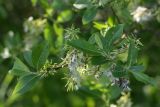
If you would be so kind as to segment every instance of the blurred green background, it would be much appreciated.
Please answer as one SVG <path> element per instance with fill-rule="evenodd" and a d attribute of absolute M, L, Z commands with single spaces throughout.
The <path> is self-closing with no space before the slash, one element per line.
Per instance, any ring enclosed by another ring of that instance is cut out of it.
<path fill-rule="evenodd" d="M 83 33 L 81 36 L 85 38 L 89 38 L 94 29 L 93 30 L 94 22 L 87 25 L 83 25 L 81 20 L 84 10 L 78 10 L 73 7 L 75 0 L 0 0 L 0 66 L 0 107 L 67 107 L 103 107 L 105 102 L 103 95 L 97 96 L 94 91 L 90 91 L 86 88 L 71 92 L 67 92 L 65 87 L 66 81 L 63 79 L 65 70 L 60 71 L 60 73 L 56 73 L 54 76 L 45 78 L 30 91 L 18 98 L 14 100 L 8 100 L 15 85 L 17 80 L 17 78 L 7 74 L 9 69 L 11 69 L 13 65 L 13 57 L 15 56 L 22 57 L 23 52 L 31 48 L 43 39 L 49 41 L 51 47 L 50 51 L 51 55 L 50 58 L 56 60 L 60 60 L 59 58 L 65 54 L 62 52 L 63 42 L 64 42 L 63 38 L 65 34 L 65 29 L 73 25 L 77 28 L 80 28 Z M 160 0 L 123 0 L 119 2 L 118 1 L 119 5 L 113 5 L 115 12 L 118 16 L 121 22 L 127 24 L 126 32 L 134 32 L 144 45 L 140 53 L 139 58 L 139 62 L 145 66 L 145 72 L 156 79 L 160 86 L 160 19 Z M 126 99 L 122 99 L 122 103 L 131 102 L 133 107 L 160 107 L 160 88 L 155 88 L 149 85 L 144 84 L 136 81 L 135 79 L 131 79 L 131 90 L 130 96 L 125 96 Z M 152 12 L 152 18 L 146 22 L 140 23 L 135 22 L 130 14 L 132 10 L 139 6 L 143 6 L 149 8 Z M 109 19 L 116 23 L 116 18 L 114 14 L 111 10 L 109 6 L 104 6 L 104 8 L 100 8 L 95 20 L 99 22 L 105 22 Z M 119 98 L 118 97 L 110 102 L 115 103 Z M 118 107 L 129 107 L 124 105 Z"/>

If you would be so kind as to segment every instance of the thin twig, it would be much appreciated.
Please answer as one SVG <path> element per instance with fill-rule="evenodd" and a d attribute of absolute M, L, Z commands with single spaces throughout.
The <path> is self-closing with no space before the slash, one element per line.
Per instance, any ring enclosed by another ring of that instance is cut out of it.
<path fill-rule="evenodd" d="M 71 51 L 68 55 L 67 53 L 67 55 L 63 60 L 61 63 L 52 65 L 52 67 L 51 68 L 56 70 L 57 69 L 62 68 L 68 65 L 67 62 L 67 61 L 71 54 L 74 54 L 72 53 L 76 50 Z"/>

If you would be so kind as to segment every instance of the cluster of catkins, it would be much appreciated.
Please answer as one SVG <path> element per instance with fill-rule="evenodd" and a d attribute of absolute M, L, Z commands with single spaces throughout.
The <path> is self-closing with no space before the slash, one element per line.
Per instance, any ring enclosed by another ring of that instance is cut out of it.
<path fill-rule="evenodd" d="M 123 91 L 130 91 L 129 84 L 129 80 L 125 78 L 121 77 L 120 78 L 116 77 L 113 76 L 112 72 L 114 72 L 115 64 L 111 65 L 112 66 L 107 69 L 108 70 L 102 71 L 97 71 L 97 66 L 91 65 L 93 66 L 86 66 L 88 65 L 84 63 L 85 61 L 84 62 L 85 56 L 84 57 L 83 52 L 79 52 L 78 50 L 74 49 L 70 55 L 69 60 L 68 58 L 68 62 L 69 74 L 70 82 L 67 83 L 68 86 L 71 81 L 73 86 L 72 88 L 76 90 L 81 86 L 82 77 L 84 76 L 88 76 L 92 75 L 97 79 L 101 78 L 102 75 L 109 79 L 109 80 L 111 84 L 112 85 L 116 85 L 123 89 Z M 96 74 L 95 72 L 96 70 Z"/>

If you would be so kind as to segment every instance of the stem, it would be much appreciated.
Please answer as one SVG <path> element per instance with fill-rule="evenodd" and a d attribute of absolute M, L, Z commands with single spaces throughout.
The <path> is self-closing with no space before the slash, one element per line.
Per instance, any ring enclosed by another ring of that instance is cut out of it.
<path fill-rule="evenodd" d="M 51 69 L 55 69 L 56 70 L 64 67 L 68 65 L 67 62 L 69 57 L 73 54 L 75 50 L 72 51 L 68 54 L 67 55 L 63 60 L 61 63 L 57 64 L 53 64 L 51 68 Z"/>

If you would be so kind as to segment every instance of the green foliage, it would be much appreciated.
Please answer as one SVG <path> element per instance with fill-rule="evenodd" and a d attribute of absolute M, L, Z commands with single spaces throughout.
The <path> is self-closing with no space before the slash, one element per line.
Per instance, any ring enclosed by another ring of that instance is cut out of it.
<path fill-rule="evenodd" d="M 95 35 L 95 40 L 100 49 L 103 49 L 103 44 L 100 36 L 102 35 Z"/>
<path fill-rule="evenodd" d="M 37 1 L 38 0 L 31 0 L 31 1 L 34 7 L 36 5 Z"/>
<path fill-rule="evenodd" d="M 15 75 L 21 77 L 18 80 L 18 82 L 13 92 L 13 94 L 22 94 L 26 92 L 32 88 L 41 77 L 42 76 L 44 75 L 42 74 L 33 72 L 32 73 L 29 69 L 22 61 L 17 58 L 16 57 L 15 62 L 13 67 L 10 71 L 9 70 L 10 74 Z M 46 42 L 42 42 L 42 43 L 34 48 L 32 52 L 30 51 L 25 52 L 24 54 L 24 58 L 28 64 L 32 67 L 33 67 L 37 70 L 43 69 L 42 68 L 46 62 L 47 58 L 49 54 L 49 48 L 47 43 Z"/>
<path fill-rule="evenodd" d="M 10 73 L 13 75 L 20 76 L 22 76 L 29 73 L 30 72 L 29 68 L 20 60 L 21 59 L 15 58 L 14 66 L 13 67 L 9 72 Z"/>
<path fill-rule="evenodd" d="M 91 59 L 92 64 L 94 65 L 98 65 L 105 64 L 107 61 L 105 57 L 101 56 L 93 56 Z"/>
<path fill-rule="evenodd" d="M 30 72 L 30 73 L 27 74 L 20 77 L 16 86 L 13 92 L 13 96 L 15 94 L 23 94 L 34 87 L 34 86 L 38 81 L 40 78 L 40 76 L 36 74 Z"/>
<path fill-rule="evenodd" d="M 74 7 L 78 9 L 82 9 L 88 7 L 90 5 L 90 1 L 88 0 L 76 0 L 76 1 L 73 5 Z"/>
<path fill-rule="evenodd" d="M 24 54 L 24 58 L 27 63 L 32 67 L 34 67 L 32 60 L 32 52 L 30 51 L 26 51 Z"/>
<path fill-rule="evenodd" d="M 136 63 L 137 59 L 138 49 L 136 46 L 135 42 L 132 38 L 130 41 L 129 50 L 129 52 L 127 60 L 128 66 L 132 66 L 131 65 Z"/>
<path fill-rule="evenodd" d="M 82 18 L 82 22 L 84 25 L 87 24 L 93 20 L 96 15 L 97 12 L 97 8 L 93 6 L 94 7 L 91 7 L 87 8 L 87 9 L 84 13 Z"/>
<path fill-rule="evenodd" d="M 67 22 L 67 21 L 71 20 L 72 16 L 72 11 L 68 10 L 64 10 L 66 11 L 61 12 L 57 18 L 57 21 L 61 23 Z"/>
<path fill-rule="evenodd" d="M 132 106 L 150 106 L 159 107 L 160 103 L 159 99 L 155 98 L 160 95 L 157 94 L 159 77 L 157 76 L 157 80 L 147 75 L 148 74 L 154 76 L 158 75 L 159 67 L 156 65 L 159 65 L 159 48 L 158 36 L 153 36 L 158 34 L 159 9 L 158 5 L 147 1 L 126 0 L 122 1 L 118 0 L 38 0 L 25 1 L 21 0 L 14 1 L 0 1 L 0 21 L 1 25 L 0 30 L 2 37 L 0 40 L 0 72 L 1 70 L 0 81 L 0 106 L 14 107 L 29 106 L 24 103 L 37 107 L 41 106 L 66 107 L 100 107 L 131 107 L 132 103 L 138 103 Z M 142 44 L 140 41 L 139 36 L 144 44 L 144 48 L 141 48 Z M 140 11 L 133 10 L 137 7 Z M 137 82 L 142 82 L 146 84 L 140 84 Z M 23 5 L 16 5 L 17 2 Z M 14 66 L 9 71 L 11 65 Z M 27 20 L 26 17 L 30 15 L 31 15 Z M 131 76 L 128 74 L 132 74 L 135 79 Z M 134 82 L 136 78 L 139 81 Z M 138 98 L 136 95 L 142 95 Z M 145 7 L 145 5 L 149 6 L 150 8 Z M 65 92 L 68 91 L 76 91 L 74 92 Z M 133 99 L 131 103 L 130 97 Z M 12 16 L 12 20 L 7 20 L 11 18 Z M 40 83 L 36 85 L 37 81 Z M 8 69 L 10 74 L 7 73 Z M 155 101 L 150 99 L 156 99 Z M 18 95 L 19 97 L 14 97 Z"/>
<path fill-rule="evenodd" d="M 122 89 L 115 85 L 113 86 L 112 86 L 109 88 L 110 94 L 111 99 L 115 99 L 120 96 L 122 90 L 120 90 Z"/>
<path fill-rule="evenodd" d="M 147 75 L 141 72 L 136 71 L 135 73 L 135 71 L 131 71 L 131 72 L 133 75 L 137 80 L 146 84 L 150 84 L 154 86 L 157 86 L 157 84 L 155 80 Z"/>
<path fill-rule="evenodd" d="M 86 41 L 81 39 L 76 39 L 78 40 L 73 40 L 68 42 L 68 44 L 72 46 L 85 52 L 91 54 L 95 55 L 99 55 L 100 53 L 101 52 L 97 49 L 99 48 L 97 48 L 93 45 Z"/>
<path fill-rule="evenodd" d="M 138 66 L 132 66 L 131 65 L 130 70 L 136 72 L 140 72 L 144 71 L 144 66 L 140 65 L 136 65 Z"/>
<path fill-rule="evenodd" d="M 104 47 L 106 51 L 110 51 L 111 47 L 112 47 L 114 42 L 120 38 L 122 36 L 123 30 L 124 25 L 123 24 L 119 24 L 121 25 L 118 25 L 109 29 L 106 34 L 105 37 Z"/>
<path fill-rule="evenodd" d="M 41 44 L 35 47 L 32 52 L 32 61 L 34 66 L 38 71 L 41 67 L 42 68 L 46 61 L 49 54 L 49 48 L 47 43 L 41 43 Z"/>

